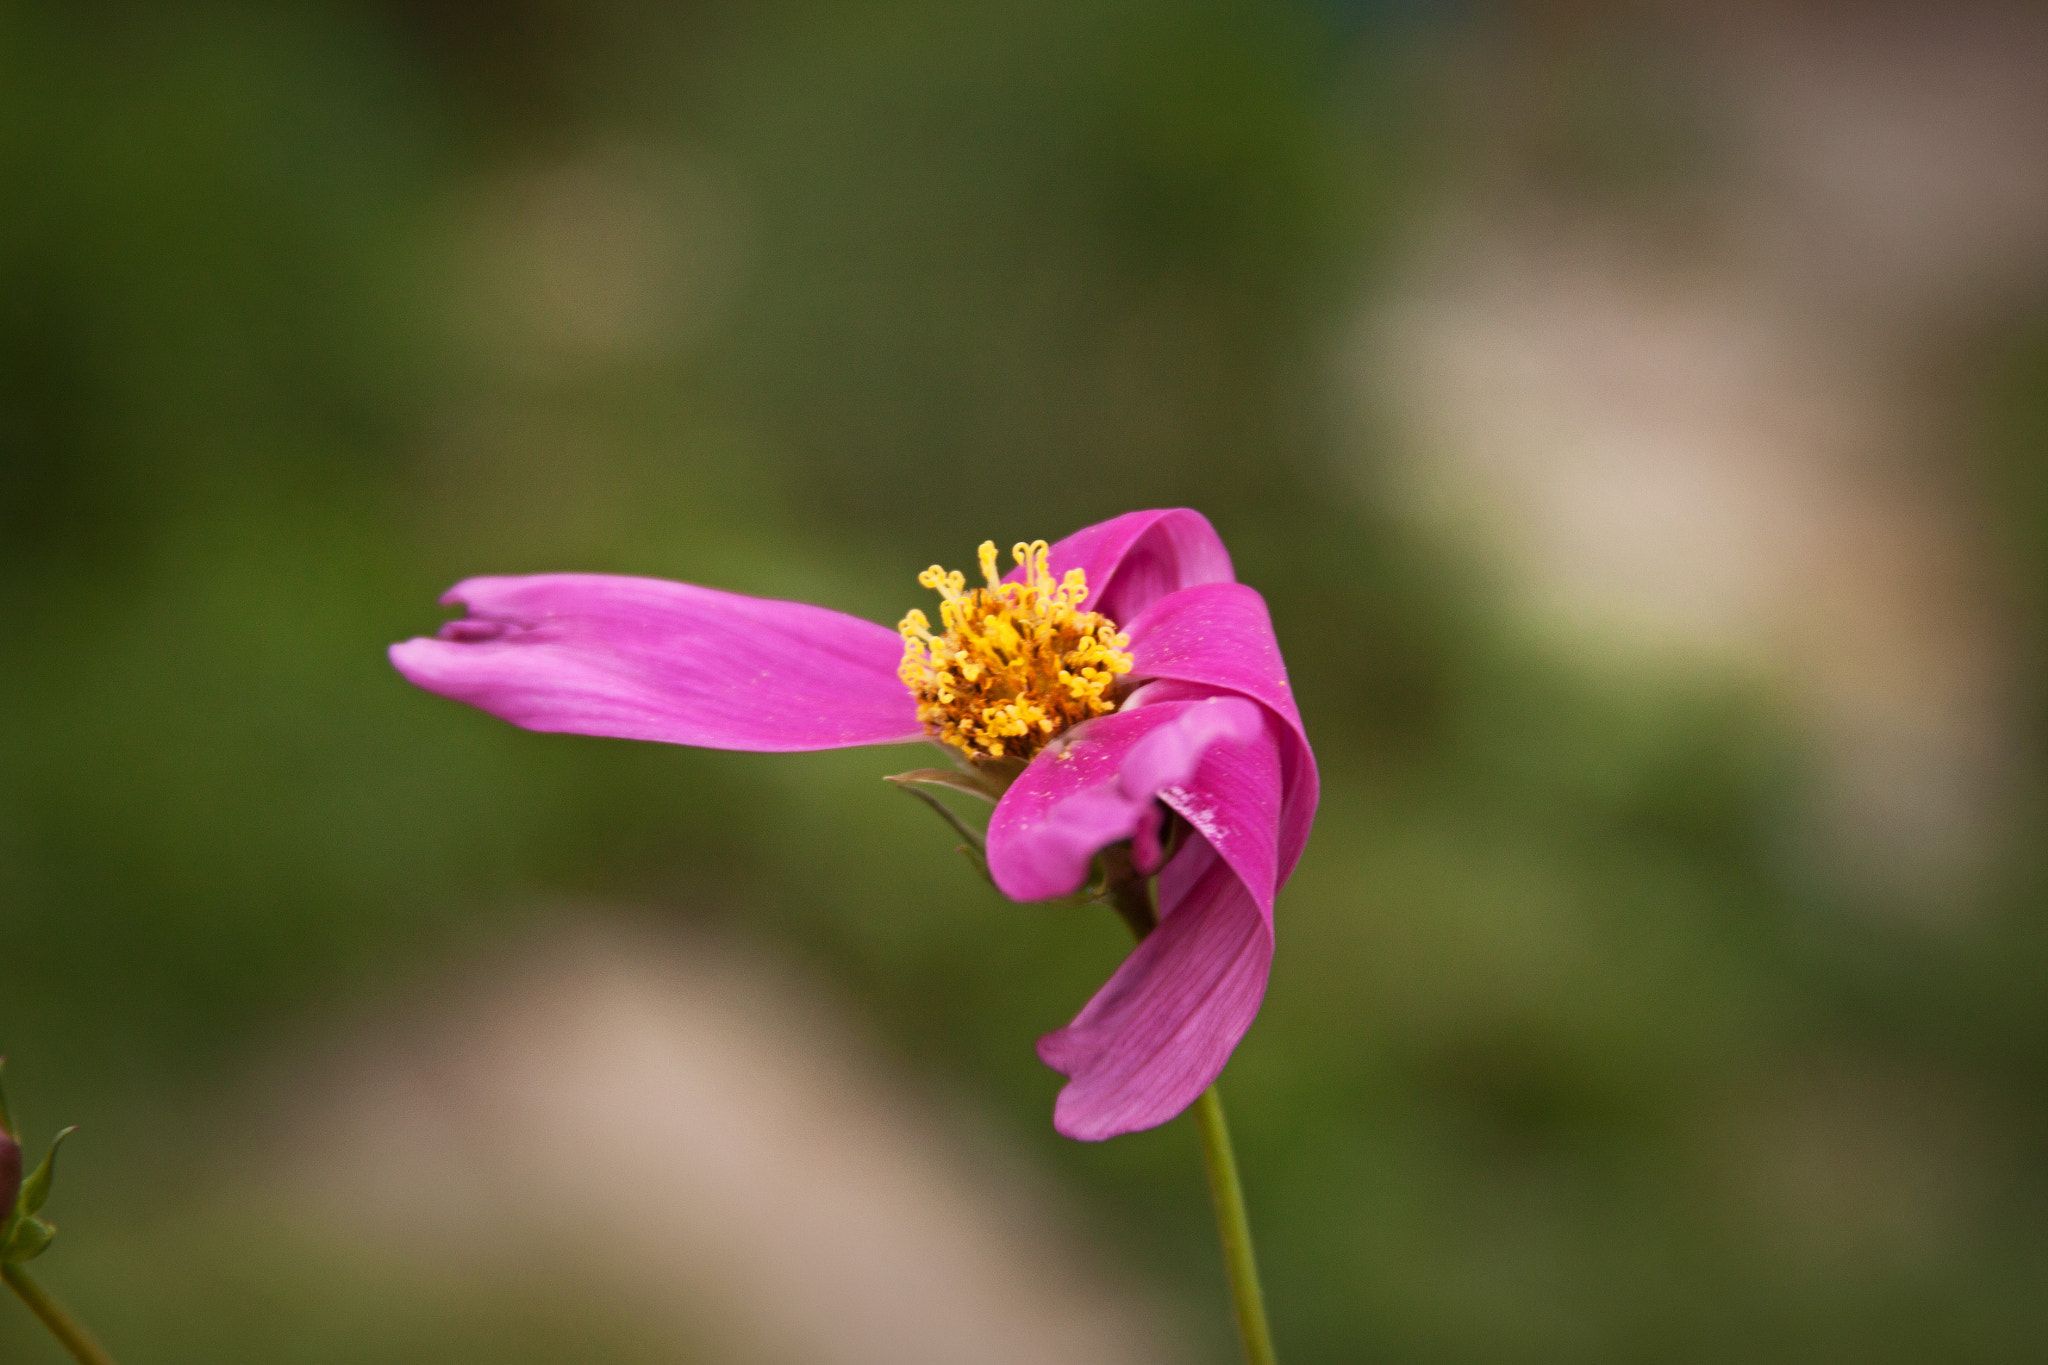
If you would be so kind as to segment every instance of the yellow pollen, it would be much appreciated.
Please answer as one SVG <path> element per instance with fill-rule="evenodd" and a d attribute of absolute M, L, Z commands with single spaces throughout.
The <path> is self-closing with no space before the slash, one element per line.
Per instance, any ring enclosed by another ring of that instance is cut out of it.
<path fill-rule="evenodd" d="M 1079 609 L 1089 592 L 1082 569 L 1072 569 L 1057 583 L 1049 569 L 1047 542 L 1018 543 L 1011 553 L 1023 573 L 1021 583 L 1002 583 L 993 541 L 981 544 L 978 561 L 987 586 L 968 590 L 964 574 L 934 565 L 919 575 L 918 583 L 939 593 L 942 634 L 934 634 L 925 613 L 912 609 L 898 626 L 906 644 L 900 675 L 917 697 L 919 719 L 936 737 L 976 759 L 1027 758 L 1070 725 L 1117 709 L 1117 680 L 1132 669 L 1127 640 L 1103 614 Z"/>

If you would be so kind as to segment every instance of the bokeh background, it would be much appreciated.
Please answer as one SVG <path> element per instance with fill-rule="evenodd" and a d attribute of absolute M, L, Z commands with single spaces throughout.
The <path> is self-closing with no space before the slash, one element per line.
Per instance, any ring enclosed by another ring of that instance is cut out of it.
<path fill-rule="evenodd" d="M 134 1362 L 1227 1362 L 1233 1351 L 1193 1134 L 1183 1124 L 1093 1147 L 1058 1140 L 1032 1040 L 1076 1010 L 1124 951 L 1112 916 L 1006 904 L 976 880 L 928 813 L 876 781 L 917 751 L 758 757 L 524 733 L 404 686 L 381 651 L 443 619 L 435 597 L 463 575 L 573 569 L 667 576 L 896 620 L 922 567 L 1148 505 L 1202 508 L 1271 605 L 1326 781 L 1315 841 L 1283 901 L 1271 995 L 1226 1076 L 1283 1359 L 1308 1362 L 2037 1361 L 2048 1348 L 2048 880 L 2042 828 L 2048 539 L 2048 19 L 2037 6 L 1734 6 L 1098 0 L 1021 5 L 338 0 L 300 5 L 22 3 L 0 10 L 0 1039 L 31 1143 L 74 1121 L 43 1278 Z M 24 1314 L 0 1303 L 0 1356 L 57 1361 Z"/>

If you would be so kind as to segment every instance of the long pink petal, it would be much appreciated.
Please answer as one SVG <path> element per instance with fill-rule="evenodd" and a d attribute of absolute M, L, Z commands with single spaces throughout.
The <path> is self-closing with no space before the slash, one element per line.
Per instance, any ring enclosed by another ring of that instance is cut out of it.
<path fill-rule="evenodd" d="M 1094 1141 L 1156 1126 L 1179 1114 L 1216 1079 L 1256 1015 L 1267 985 L 1273 950 L 1272 924 L 1228 863 L 1198 837 L 1184 848 L 1161 878 L 1163 920 L 1068 1026 L 1042 1037 L 1037 1050 L 1044 1063 L 1070 1078 L 1055 1104 L 1055 1129 L 1069 1138 Z"/>
<path fill-rule="evenodd" d="M 1105 846 L 1138 835 L 1156 800 L 1165 800 L 1200 830 L 1206 824 L 1245 859 L 1269 907 L 1275 874 L 1274 833 L 1278 826 L 1280 761 L 1261 708 L 1242 697 L 1223 695 L 1132 707 L 1089 722 L 1040 753 L 999 801 L 988 828 L 987 851 L 990 874 L 1003 894 L 1025 902 L 1068 894 L 1083 885 L 1093 856 Z"/>
<path fill-rule="evenodd" d="M 756 598 L 657 579 L 603 575 L 555 574 L 465 579 L 441 600 L 469 607 L 469 616 L 445 624 L 437 639 L 417 638 L 391 647 L 391 661 L 411 682 L 528 728 L 730 749 L 781 752 L 903 742 L 923 738 L 913 698 L 897 675 L 902 646 L 896 631 L 831 610 L 806 604 Z"/>
<path fill-rule="evenodd" d="M 1252 588 L 1238 583 L 1210 583 L 1193 586 L 1159 599 L 1122 628 L 1130 635 L 1134 678 L 1192 685 L 1195 690 L 1225 689 L 1260 701 L 1284 721 L 1294 738 L 1286 753 L 1285 794 L 1281 833 L 1281 881 L 1289 875 L 1305 846 L 1320 791 L 1316 767 L 1263 598 Z M 1160 686 L 1156 681 L 1138 695 Z"/>
<path fill-rule="evenodd" d="M 1123 625 L 1163 595 L 1200 583 L 1234 581 L 1234 571 L 1227 550 L 1206 517 L 1190 509 L 1165 509 L 1133 512 L 1078 530 L 1050 547 L 1049 564 L 1056 578 L 1073 568 L 1083 568 L 1090 591 L 1086 606 Z M 1012 570 L 1012 580 L 1022 571 Z"/>

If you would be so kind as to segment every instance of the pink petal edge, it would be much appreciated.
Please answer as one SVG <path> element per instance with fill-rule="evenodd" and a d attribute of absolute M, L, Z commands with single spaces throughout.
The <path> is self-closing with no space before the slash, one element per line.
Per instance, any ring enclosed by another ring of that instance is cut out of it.
<path fill-rule="evenodd" d="M 469 607 L 468 616 L 445 624 L 437 638 L 418 638 L 390 647 L 391 661 L 406 678 L 426 690 L 464 702 L 525 728 L 738 750 L 785 752 L 922 740 L 913 697 L 897 675 L 902 649 L 899 635 L 885 627 L 818 606 L 752 597 L 657 579 L 608 575 L 550 574 L 466 579 L 449 591 L 442 603 Z"/>

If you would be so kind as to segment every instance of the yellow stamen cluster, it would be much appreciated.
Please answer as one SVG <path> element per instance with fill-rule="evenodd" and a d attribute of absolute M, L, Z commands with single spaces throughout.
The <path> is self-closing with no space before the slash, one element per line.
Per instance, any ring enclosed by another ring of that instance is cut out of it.
<path fill-rule="evenodd" d="M 1001 582 L 994 543 L 983 542 L 978 555 L 987 587 L 966 590 L 964 574 L 934 565 L 919 575 L 918 583 L 940 593 L 943 633 L 935 635 L 924 612 L 913 609 L 898 626 L 906 645 L 900 675 L 917 697 L 919 718 L 936 737 L 977 759 L 1028 758 L 1056 734 L 1077 722 L 1116 710 L 1116 680 L 1132 668 L 1127 638 L 1102 614 L 1079 609 L 1089 592 L 1083 571 L 1073 568 L 1056 584 L 1049 567 L 1046 541 L 1015 545 L 1012 556 L 1024 572 L 1021 583 Z"/>

